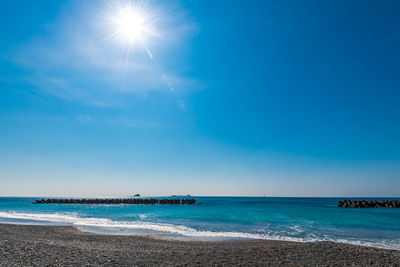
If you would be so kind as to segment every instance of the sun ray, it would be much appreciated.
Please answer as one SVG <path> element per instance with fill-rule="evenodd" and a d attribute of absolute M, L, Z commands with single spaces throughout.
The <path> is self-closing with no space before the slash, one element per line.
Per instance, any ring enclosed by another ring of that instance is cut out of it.
<path fill-rule="evenodd" d="M 128 54 L 137 50 L 142 50 L 151 58 L 153 58 L 153 54 L 149 47 L 150 40 L 154 37 L 162 37 L 155 28 L 153 21 L 157 16 L 151 12 L 147 5 L 147 2 L 143 1 L 123 1 L 125 2 L 117 1 L 110 1 L 108 7 L 109 9 L 104 18 L 108 25 L 109 31 L 107 38 L 113 42 L 117 43 L 124 48 Z"/>

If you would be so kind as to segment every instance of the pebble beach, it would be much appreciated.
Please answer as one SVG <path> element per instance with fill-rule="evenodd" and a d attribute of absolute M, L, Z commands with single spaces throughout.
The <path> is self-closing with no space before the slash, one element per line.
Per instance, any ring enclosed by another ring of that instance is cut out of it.
<path fill-rule="evenodd" d="M 45 226 L 0 224 L 0 266 L 400 266 L 400 251 L 375 248 L 328 242 L 314 242 L 306 243 L 275 241 L 209 242 L 168 240 L 147 236 L 105 235 L 83 232 L 71 226 Z"/>

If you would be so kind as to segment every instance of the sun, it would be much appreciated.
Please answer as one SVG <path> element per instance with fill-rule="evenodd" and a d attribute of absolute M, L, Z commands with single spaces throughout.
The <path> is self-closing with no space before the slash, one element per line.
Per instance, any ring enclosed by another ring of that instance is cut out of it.
<path fill-rule="evenodd" d="M 152 54 L 148 46 L 151 38 L 156 36 L 160 36 L 154 26 L 155 15 L 147 5 L 143 5 L 144 2 L 123 1 L 125 2 L 111 2 L 113 3 L 110 7 L 109 13 L 106 17 L 110 27 L 110 38 L 114 41 L 127 48 L 127 51 L 130 51 L 140 49 L 144 49 L 152 59 Z"/>
<path fill-rule="evenodd" d="M 123 41 L 129 44 L 133 44 L 136 42 L 143 42 L 145 35 L 145 19 L 142 14 L 128 7 L 128 8 L 121 10 L 115 20 L 116 25 L 116 35 Z"/>

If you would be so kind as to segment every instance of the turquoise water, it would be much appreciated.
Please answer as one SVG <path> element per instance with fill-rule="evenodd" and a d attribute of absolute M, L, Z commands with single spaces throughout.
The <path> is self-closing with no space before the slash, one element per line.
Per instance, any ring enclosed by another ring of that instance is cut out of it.
<path fill-rule="evenodd" d="M 115 234 L 149 234 L 180 239 L 201 240 L 263 239 L 272 240 L 287 240 L 304 242 L 319 241 L 331 241 L 394 249 L 400 249 L 400 209 L 384 208 L 349 209 L 335 207 L 339 198 L 283 198 L 231 197 L 196 197 L 197 202 L 202 202 L 198 205 L 99 205 L 31 204 L 36 198 L 0 198 L 0 222 L 12 223 L 56 225 L 72 225 L 82 230 Z"/>

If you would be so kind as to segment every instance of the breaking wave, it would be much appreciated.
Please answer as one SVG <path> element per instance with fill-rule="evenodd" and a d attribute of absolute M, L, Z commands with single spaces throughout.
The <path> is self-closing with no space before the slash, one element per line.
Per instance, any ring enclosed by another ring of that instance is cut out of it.
<path fill-rule="evenodd" d="M 266 233 L 251 233 L 232 231 L 220 231 L 198 230 L 182 225 L 176 225 L 164 223 L 147 222 L 139 221 L 116 221 L 105 218 L 90 218 L 80 217 L 74 213 L 54 213 L 50 214 L 42 213 L 28 213 L 6 212 L 0 212 L 0 218 L 11 219 L 16 220 L 11 223 L 33 224 L 50 223 L 54 225 L 68 225 L 78 227 L 89 227 L 84 229 L 96 232 L 103 232 L 102 229 L 107 229 L 109 233 L 115 233 L 111 230 L 115 228 L 117 234 L 121 234 L 121 230 L 128 230 L 126 233 L 130 230 L 147 231 L 155 236 L 165 234 L 178 237 L 181 236 L 194 239 L 211 240 L 243 239 L 264 240 L 292 241 L 297 242 L 311 242 L 326 241 L 389 249 L 400 250 L 400 241 L 390 240 L 352 240 L 340 238 L 327 237 L 327 236 L 320 237 L 310 232 L 307 237 L 294 237 L 287 235 L 270 232 Z M 296 227 L 295 231 L 301 231 Z"/>

